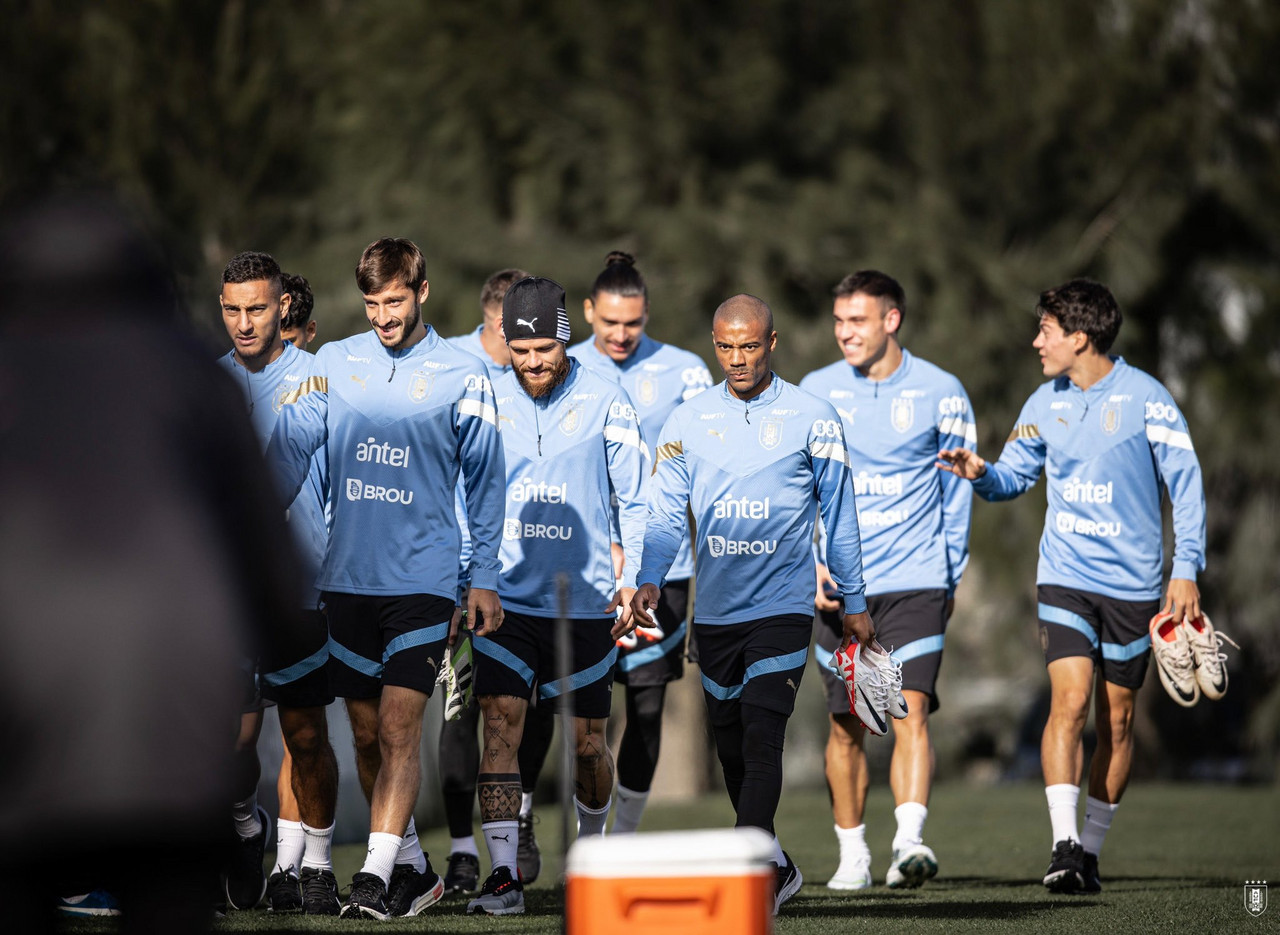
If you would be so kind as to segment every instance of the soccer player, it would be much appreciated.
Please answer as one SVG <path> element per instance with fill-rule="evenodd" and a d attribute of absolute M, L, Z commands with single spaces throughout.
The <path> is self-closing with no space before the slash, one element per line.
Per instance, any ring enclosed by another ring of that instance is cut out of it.
<path fill-rule="evenodd" d="M 444 721 L 439 741 L 440 777 L 451 844 L 445 878 L 445 894 L 472 894 L 479 888 L 479 854 L 472 827 L 480 753 L 477 731 L 480 711 L 473 698 L 456 721 Z M 540 870 L 540 854 L 533 828 L 532 804 L 534 788 L 553 735 L 555 714 L 549 705 L 534 705 L 529 708 L 519 754 L 523 793 L 519 824 L 518 869 L 524 883 L 533 883 Z M 511 356 L 502 332 L 502 300 L 512 283 L 528 277 L 527 271 L 511 268 L 494 272 L 483 285 L 480 296 L 482 323 L 469 333 L 446 340 L 484 361 L 492 384 L 511 370 Z"/>
<path fill-rule="evenodd" d="M 243 797 L 232 809 L 240 845 L 225 881 L 228 904 L 237 909 L 251 909 L 270 887 L 272 910 L 336 915 L 339 904 L 330 855 L 337 795 L 337 764 L 329 742 L 325 706 L 334 699 L 328 680 L 328 630 L 314 585 L 326 547 L 328 531 L 324 507 L 327 483 L 322 457 L 308 465 L 306 482 L 288 509 L 289 525 L 305 564 L 309 589 L 304 601 L 308 635 L 283 658 L 264 658 L 260 683 L 263 696 L 277 703 L 289 770 L 283 770 L 296 820 L 283 819 L 282 839 L 297 844 L 280 857 L 269 882 L 263 873 L 263 856 L 269 822 L 255 795 L 260 770 L 255 746 L 262 720 L 261 705 L 245 715 L 236 756 Z M 311 377 L 315 358 L 282 339 L 282 323 L 291 310 L 291 295 L 283 289 L 282 273 L 271 255 L 246 251 L 232 258 L 223 271 L 219 303 L 233 349 L 217 361 L 243 392 L 257 438 L 265 450 L 282 407 Z"/>
<path fill-rule="evenodd" d="M 623 386 L 636 407 L 645 444 L 652 452 L 664 421 L 676 407 L 712 385 L 710 375 L 701 359 L 692 353 L 654 340 L 645 333 L 648 317 L 647 287 L 630 254 L 611 251 L 584 302 L 584 314 L 593 336 L 569 348 L 569 353 L 585 366 Z M 616 681 L 625 686 L 626 724 L 619 747 L 612 833 L 635 832 L 646 804 L 659 755 L 666 684 L 683 675 L 689 589 L 693 568 L 692 548 L 686 532 L 663 587 L 655 628 L 638 628 L 621 639 Z M 615 557 L 621 558 L 621 549 L 615 546 Z"/>
<path fill-rule="evenodd" d="M 937 873 L 936 856 L 922 841 L 934 763 L 927 716 L 939 707 L 935 686 L 955 590 L 966 563 L 972 491 L 955 477 L 935 470 L 939 450 L 976 445 L 976 433 L 966 392 L 957 378 L 902 348 L 898 335 L 907 309 L 901 284 L 882 272 L 867 269 L 847 276 L 834 289 L 834 334 L 844 359 L 805 376 L 799 387 L 833 404 L 848 437 L 856 428 L 858 443 L 848 448 L 857 499 L 864 574 L 868 582 L 868 607 L 876 623 L 878 638 L 901 666 L 908 717 L 896 722 L 890 774 L 897 824 L 886 882 L 889 887 L 916 887 Z M 871 864 L 863 819 L 868 782 L 864 745 L 866 730 L 849 708 L 845 686 L 830 660 L 843 634 L 838 603 L 826 593 L 833 585 L 825 565 L 818 563 L 816 656 L 826 689 L 831 722 L 826 750 L 826 772 L 841 860 L 828 888 L 857 890 L 871 885 Z"/>
<path fill-rule="evenodd" d="M 442 341 L 420 314 L 429 291 L 422 252 L 409 240 L 385 238 L 366 247 L 355 272 L 372 332 L 325 345 L 317 355 L 314 374 L 280 413 L 268 455 L 281 489 L 291 496 L 302 483 L 311 453 L 324 447 L 330 468 L 331 535 L 320 577 L 331 636 L 333 689 L 346 703 L 354 734 L 359 778 L 372 807 L 368 852 L 341 913 L 344 917 L 414 915 L 438 900 L 444 887 L 422 850 L 411 818 L 420 783 L 419 749 L 424 708 L 433 688 L 454 612 L 460 545 L 453 498 L 460 471 L 464 477 L 472 546 L 468 603 L 469 619 L 487 633 L 501 625 L 502 612 L 495 588 L 498 570 L 497 546 L 502 526 L 503 461 L 491 388 L 482 362 Z"/>
<path fill-rule="evenodd" d="M 290 296 L 289 306 L 282 323 L 282 337 L 284 341 L 292 343 L 299 349 L 305 351 L 314 340 L 317 332 L 317 324 L 312 317 L 314 306 L 314 297 L 309 283 L 302 275 L 282 272 L 282 280 L 285 292 Z"/>
<path fill-rule="evenodd" d="M 1123 317 L 1108 288 L 1078 278 L 1041 294 L 1036 310 L 1040 323 L 1034 343 L 1047 380 L 1027 400 L 997 462 L 989 463 L 966 447 L 941 451 L 939 466 L 973 482 L 974 490 L 987 501 L 1011 499 L 1030 489 L 1045 471 L 1048 501 L 1037 574 L 1039 633 L 1050 679 L 1051 703 L 1041 753 L 1054 846 L 1044 885 L 1055 893 L 1095 893 L 1102 890 L 1097 858 L 1129 778 L 1133 746 L 1132 725 L 1136 693 L 1144 678 L 1151 644 L 1147 622 L 1161 608 L 1162 492 L 1167 489 L 1172 505 L 1175 556 L 1162 610 L 1181 623 L 1201 616 L 1196 574 L 1204 568 L 1204 497 L 1200 469 L 1184 418 L 1169 392 L 1156 379 L 1109 354 Z M 1097 745 L 1091 764 L 1083 834 L 1079 830 L 1077 811 L 1083 764 L 1082 737 L 1093 694 Z"/>
<path fill-rule="evenodd" d="M 769 306 L 755 296 L 737 295 L 723 302 L 714 314 L 712 334 L 716 356 L 727 380 L 678 407 L 663 427 L 654 458 L 643 558 L 632 608 L 643 625 L 661 602 L 660 587 L 679 550 L 691 507 L 696 527 L 697 573 L 694 625 L 709 717 L 738 826 L 755 826 L 771 833 L 782 784 L 782 752 L 786 726 L 805 667 L 812 625 L 815 579 L 811 545 L 816 513 L 820 512 L 827 530 L 826 561 L 844 606 L 843 639 L 869 648 L 876 634 L 866 606 L 853 484 L 840 420 L 831 406 L 781 379 L 769 367 L 777 339 Z M 775 911 L 800 888 L 803 875 L 774 839 L 777 876 Z"/>
<path fill-rule="evenodd" d="M 499 590 L 508 619 L 499 633 L 475 638 L 475 689 L 484 717 L 484 747 L 478 783 L 483 831 L 493 867 L 477 898 L 469 902 L 467 912 L 503 915 L 524 912 L 523 887 L 516 870 L 517 819 L 523 791 L 516 763 L 528 701 L 535 687 L 543 704 L 569 705 L 574 716 L 576 764 L 574 801 L 580 836 L 603 834 L 615 772 L 605 737 L 618 637 L 630 628 L 631 572 L 616 593 L 611 549 L 612 500 L 616 498 L 623 544 L 635 568 L 644 531 L 643 483 L 648 460 L 636 414 L 625 392 L 616 384 L 589 371 L 565 352 L 570 333 L 563 289 L 551 279 L 527 278 L 511 286 L 504 299 L 503 326 L 514 368 L 494 388 L 502 418 L 507 474 L 506 509 Z M 572 632 L 571 672 L 558 672 L 554 621 L 561 613 L 569 619 Z M 566 606 L 559 607 L 557 578 L 567 577 Z"/>

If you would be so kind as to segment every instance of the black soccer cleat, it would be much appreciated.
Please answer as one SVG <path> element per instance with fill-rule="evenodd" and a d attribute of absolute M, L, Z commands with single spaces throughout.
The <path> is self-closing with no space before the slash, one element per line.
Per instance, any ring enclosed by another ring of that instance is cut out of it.
<path fill-rule="evenodd" d="M 383 921 L 389 917 L 386 887 L 381 878 L 374 874 L 358 872 L 353 876 L 350 894 L 339 915 L 347 919 L 357 919 L 363 916 Z"/>
<path fill-rule="evenodd" d="M 457 852 L 449 855 L 446 873 L 444 879 L 444 891 L 446 896 L 475 893 L 479 887 L 479 858 L 475 855 L 463 852 Z"/>
<path fill-rule="evenodd" d="M 1083 884 L 1080 893 L 1085 894 L 1096 894 L 1102 892 L 1102 886 L 1098 868 L 1098 856 L 1085 851 L 1083 858 L 1082 871 Z"/>
<path fill-rule="evenodd" d="M 225 893 L 229 907 L 239 910 L 253 909 L 262 899 L 266 892 L 268 880 L 263 865 L 265 849 L 271 826 L 270 818 L 264 808 L 258 806 L 257 811 L 261 826 L 259 834 L 247 839 L 237 837 L 226 872 Z"/>
<path fill-rule="evenodd" d="M 335 875 L 332 870 L 303 867 L 300 876 L 304 914 L 315 915 L 338 916 L 342 908 Z"/>
<path fill-rule="evenodd" d="M 268 911 L 275 913 L 288 913 L 301 912 L 303 908 L 303 896 L 299 876 L 291 866 L 288 869 L 271 874 L 268 880 L 266 897 Z"/>
<path fill-rule="evenodd" d="M 1082 845 L 1074 840 L 1069 839 L 1056 842 L 1052 853 L 1050 865 L 1043 879 L 1043 885 L 1051 892 L 1063 894 L 1073 894 L 1083 889 L 1084 885 L 1083 867 L 1085 854 Z"/>
<path fill-rule="evenodd" d="M 527 815 L 519 815 L 517 819 L 518 827 L 517 869 L 520 882 L 525 885 L 531 884 L 537 880 L 541 866 L 541 857 L 534 830 L 535 817 L 531 813 Z"/>
<path fill-rule="evenodd" d="M 389 915 L 394 917 L 415 916 L 425 909 L 439 901 L 444 892 L 444 881 L 433 870 L 428 859 L 424 872 L 418 872 L 411 864 L 396 864 L 393 870 L 388 891 L 387 903 Z"/>

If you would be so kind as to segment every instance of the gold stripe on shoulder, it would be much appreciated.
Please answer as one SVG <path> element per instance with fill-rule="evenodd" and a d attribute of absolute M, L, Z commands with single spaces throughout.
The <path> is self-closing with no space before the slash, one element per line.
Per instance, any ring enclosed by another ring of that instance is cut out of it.
<path fill-rule="evenodd" d="M 284 395 L 281 399 L 281 405 L 287 405 L 295 403 L 303 396 L 311 392 L 327 392 L 327 378 L 322 376 L 311 376 L 299 384 L 295 389 Z"/>
<path fill-rule="evenodd" d="M 1006 442 L 1011 442 L 1018 439 L 1028 439 L 1040 437 L 1040 433 L 1036 424 L 1021 424 L 1014 427 Z"/>
<path fill-rule="evenodd" d="M 674 458 L 683 454 L 683 449 L 682 442 L 678 441 L 674 441 L 658 446 L 655 453 L 655 468 L 664 461 Z"/>

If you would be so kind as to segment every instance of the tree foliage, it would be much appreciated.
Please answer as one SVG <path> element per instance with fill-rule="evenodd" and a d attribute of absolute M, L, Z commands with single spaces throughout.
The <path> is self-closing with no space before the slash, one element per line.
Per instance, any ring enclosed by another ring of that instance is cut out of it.
<path fill-rule="evenodd" d="M 1037 382 L 1030 311 L 1040 290 L 1081 274 L 1109 283 L 1127 315 L 1117 351 L 1168 382 L 1187 412 L 1207 476 L 1211 566 L 1202 584 L 1209 608 L 1249 641 L 1254 686 L 1278 685 L 1280 473 L 1268 444 L 1280 427 L 1280 87 L 1273 59 L 1280 42 L 1280 8 L 1260 0 L 1059 0 L 1037 4 L 758 0 L 740 5 L 484 0 L 463 4 L 328 0 L 321 4 L 146 0 L 77 5 L 5 0 L 6 48 L 0 91 L 10 131 L 0 146 L 0 194 L 92 181 L 120 190 L 149 217 L 171 252 L 197 318 L 212 320 L 211 287 L 224 260 L 241 248 L 267 249 L 314 282 L 323 337 L 343 336 L 363 325 L 350 271 L 362 246 L 385 233 L 412 237 L 425 248 L 433 288 L 427 314 L 447 334 L 473 325 L 479 284 L 491 270 L 515 264 L 559 279 L 580 299 L 611 247 L 632 250 L 650 283 L 654 334 L 705 354 L 711 311 L 732 292 L 755 292 L 773 305 L 782 332 L 777 368 L 792 379 L 831 358 L 829 288 L 853 268 L 880 267 L 903 281 L 909 297 L 905 342 L 963 377 L 979 414 L 982 451 L 994 456 L 1022 401 Z M 1027 617 L 1043 500 L 976 510 L 975 551 L 986 581 L 1016 627 Z M 1280 722 L 1280 689 L 1255 714 L 1255 737 Z"/>

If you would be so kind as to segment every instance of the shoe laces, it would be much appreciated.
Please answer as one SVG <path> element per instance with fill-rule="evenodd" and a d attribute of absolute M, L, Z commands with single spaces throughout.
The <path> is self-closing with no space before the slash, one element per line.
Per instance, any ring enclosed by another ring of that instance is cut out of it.
<path fill-rule="evenodd" d="M 1194 677 L 1194 660 L 1191 641 L 1185 638 L 1170 641 L 1161 639 L 1162 652 L 1158 654 L 1163 666 L 1170 674 L 1179 679 L 1189 680 Z"/>
<path fill-rule="evenodd" d="M 362 904 L 369 904 L 377 902 L 385 896 L 385 889 L 380 878 L 372 874 L 363 874 L 360 879 L 354 881 L 350 896 L 352 901 Z"/>
<path fill-rule="evenodd" d="M 330 887 L 323 872 L 319 870 L 307 872 L 310 868 L 304 868 L 301 878 L 301 885 L 304 897 L 308 900 L 319 899 L 329 899 L 336 896 L 336 887 Z"/>
<path fill-rule="evenodd" d="M 516 886 L 517 882 L 508 869 L 504 866 L 490 874 L 482 890 L 482 895 L 501 895 Z"/>
<path fill-rule="evenodd" d="M 1185 628 L 1189 643 L 1199 664 L 1212 664 L 1224 662 L 1227 658 L 1226 654 L 1220 651 L 1224 641 L 1228 643 L 1237 650 L 1242 649 L 1234 640 L 1205 621 L 1202 629 L 1198 629 L 1193 625 L 1188 624 Z"/>
<path fill-rule="evenodd" d="M 855 681 L 866 693 L 876 708 L 883 711 L 888 707 L 891 689 L 897 691 L 893 687 L 893 678 L 899 686 L 901 682 L 900 663 L 896 669 L 886 663 L 892 659 L 887 655 L 863 649 L 860 653 L 860 658 L 863 664 L 855 668 Z"/>

